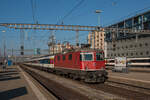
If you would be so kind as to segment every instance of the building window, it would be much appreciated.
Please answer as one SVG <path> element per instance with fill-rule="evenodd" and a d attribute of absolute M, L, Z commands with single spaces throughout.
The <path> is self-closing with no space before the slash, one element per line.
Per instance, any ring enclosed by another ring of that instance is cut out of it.
<path fill-rule="evenodd" d="M 124 53 L 122 53 L 122 56 L 124 56 Z"/>
<path fill-rule="evenodd" d="M 146 51 L 146 55 L 149 55 L 149 51 Z"/>
<path fill-rule="evenodd" d="M 107 56 L 109 57 L 109 53 Z"/>
<path fill-rule="evenodd" d="M 145 43 L 145 46 L 148 46 L 148 43 Z"/>
<path fill-rule="evenodd" d="M 131 53 L 131 56 L 133 56 L 133 53 Z"/>
<path fill-rule="evenodd" d="M 128 53 L 126 53 L 126 56 L 128 56 Z"/>
<path fill-rule="evenodd" d="M 130 45 L 130 48 L 134 47 L 132 46 L 134 45 Z"/>
<path fill-rule="evenodd" d="M 119 49 L 121 48 L 117 47 L 119 51 Z"/>
<path fill-rule="evenodd" d="M 142 47 L 142 44 L 140 42 L 139 46 Z"/>
<path fill-rule="evenodd" d="M 112 54 L 111 55 L 112 57 Z"/>
<path fill-rule="evenodd" d="M 138 52 L 136 52 L 136 55 L 138 55 Z"/>
<path fill-rule="evenodd" d="M 68 59 L 71 60 L 72 60 L 72 54 L 69 54 L 69 55 Z"/>
<path fill-rule="evenodd" d="M 137 47 L 135 44 L 135 49 Z"/>
<path fill-rule="evenodd" d="M 141 52 L 140 55 L 143 55 L 143 52 Z"/>

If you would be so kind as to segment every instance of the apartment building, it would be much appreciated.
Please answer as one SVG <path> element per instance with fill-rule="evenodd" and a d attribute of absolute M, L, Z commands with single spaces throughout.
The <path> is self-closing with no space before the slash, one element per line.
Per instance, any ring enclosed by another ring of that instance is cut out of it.
<path fill-rule="evenodd" d="M 92 31 L 94 32 L 89 32 L 88 37 L 88 44 L 91 44 L 91 48 L 99 49 L 103 49 L 103 51 L 105 46 L 104 45 L 104 41 L 105 35 L 103 31 L 97 32 L 99 31 Z"/>

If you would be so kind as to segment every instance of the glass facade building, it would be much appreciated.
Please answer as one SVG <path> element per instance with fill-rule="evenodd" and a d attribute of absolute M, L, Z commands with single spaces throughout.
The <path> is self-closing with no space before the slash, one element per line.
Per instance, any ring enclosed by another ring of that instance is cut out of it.
<path fill-rule="evenodd" d="M 122 28 L 137 29 L 142 29 L 147 30 L 149 29 L 150 31 L 150 11 L 143 13 L 135 16 L 128 19 L 126 19 L 122 21 L 112 25 L 108 26 L 109 27 L 118 28 Z M 122 39 L 135 38 L 136 36 L 135 34 L 125 33 L 118 33 L 117 31 L 116 35 L 116 39 L 118 40 Z M 106 37 L 105 40 L 109 42 L 109 41 L 113 41 L 112 40 L 111 36 L 112 38 L 111 34 L 112 35 L 109 31 L 109 33 L 106 33 Z M 147 36 L 150 37 L 150 35 L 145 34 L 141 34 L 137 36 L 142 37 L 143 37 Z"/>

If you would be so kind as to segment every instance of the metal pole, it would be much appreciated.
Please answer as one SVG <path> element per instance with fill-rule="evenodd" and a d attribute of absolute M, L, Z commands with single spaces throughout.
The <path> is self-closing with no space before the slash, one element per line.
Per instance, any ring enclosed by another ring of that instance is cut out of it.
<path fill-rule="evenodd" d="M 97 10 L 94 12 L 98 14 L 98 25 L 100 28 L 100 13 L 103 11 L 99 10 Z"/>
<path fill-rule="evenodd" d="M 100 28 L 100 12 L 98 15 L 98 25 Z"/>
<path fill-rule="evenodd" d="M 12 49 L 12 58 L 13 56 L 13 47 Z"/>
<path fill-rule="evenodd" d="M 6 56 L 6 46 L 5 41 L 6 43 L 5 38 L 4 36 L 4 45 L 3 43 L 4 49 L 4 59 Z"/>
<path fill-rule="evenodd" d="M 79 46 L 79 31 L 76 31 L 76 45 Z"/>
<path fill-rule="evenodd" d="M 94 50 L 95 48 L 95 32 L 93 30 L 92 34 L 93 32 L 93 38 L 94 42 L 93 40 L 94 44 L 93 42 L 94 46 Z"/>

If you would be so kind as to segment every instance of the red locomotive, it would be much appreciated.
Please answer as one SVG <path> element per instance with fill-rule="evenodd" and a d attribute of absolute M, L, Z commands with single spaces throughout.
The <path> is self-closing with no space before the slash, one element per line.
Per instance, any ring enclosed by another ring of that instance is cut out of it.
<path fill-rule="evenodd" d="M 105 65 L 104 54 L 103 50 L 87 49 L 78 49 L 80 50 L 71 51 L 73 52 L 68 52 L 63 54 L 59 54 L 55 55 L 54 60 L 54 64 L 56 72 L 57 74 L 57 72 L 71 78 L 83 80 L 86 82 L 105 82 L 105 81 L 107 78 L 107 72 L 105 70 Z"/>

